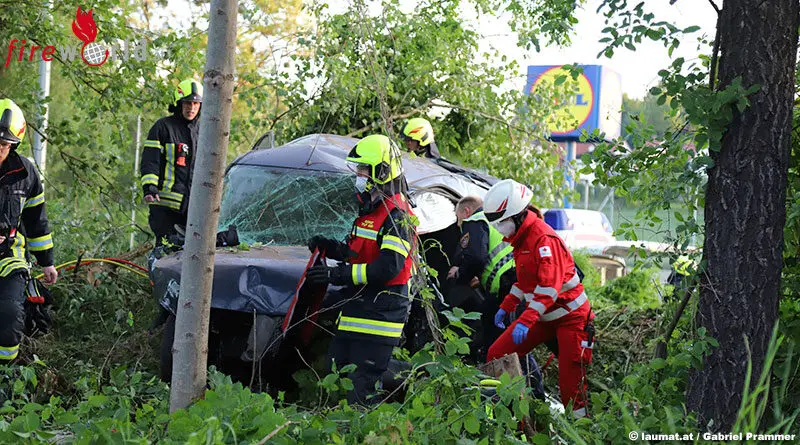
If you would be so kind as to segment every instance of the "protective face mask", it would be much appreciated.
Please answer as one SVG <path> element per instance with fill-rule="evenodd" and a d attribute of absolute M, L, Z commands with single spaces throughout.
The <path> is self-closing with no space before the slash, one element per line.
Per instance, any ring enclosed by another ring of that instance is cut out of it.
<path fill-rule="evenodd" d="M 361 193 L 365 192 L 367 188 L 369 178 L 368 178 L 364 176 L 357 176 L 355 182 L 355 187 L 358 192 Z"/>
<path fill-rule="evenodd" d="M 505 237 L 510 237 L 516 232 L 516 225 L 512 220 L 508 219 L 499 223 L 494 227 Z"/>

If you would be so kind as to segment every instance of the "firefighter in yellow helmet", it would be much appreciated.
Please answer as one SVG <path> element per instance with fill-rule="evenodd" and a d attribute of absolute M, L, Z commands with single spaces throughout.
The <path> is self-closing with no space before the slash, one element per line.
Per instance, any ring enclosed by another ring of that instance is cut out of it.
<path fill-rule="evenodd" d="M 358 367 L 350 375 L 354 388 L 347 393 L 349 403 L 371 404 L 378 401 L 370 396 L 382 374 L 387 370 L 394 346 L 398 345 L 410 310 L 409 285 L 415 249 L 415 228 L 412 222 L 413 213 L 403 190 L 404 181 L 399 151 L 385 135 L 371 135 L 358 142 L 347 157 L 356 174 L 355 184 L 360 210 L 351 232 L 344 242 L 317 235 L 309 240 L 309 249 L 321 249 L 327 258 L 342 261 L 335 267 L 320 265 L 312 267 L 307 274 L 309 282 L 316 285 L 332 284 L 346 287 L 343 292 L 344 300 L 337 325 L 337 332 L 330 346 L 329 355 L 339 369 L 348 364 L 354 364 Z"/>
<path fill-rule="evenodd" d="M 42 184 L 34 165 L 26 158 L 17 152 L 17 147 L 23 142 L 26 124 L 23 114 L 19 107 L 10 99 L 0 99 L 0 364 L 6 364 L 17 357 L 23 330 L 25 325 L 26 286 L 28 282 L 30 253 L 34 256 L 43 270 L 46 284 L 56 283 L 58 275 L 53 263 L 53 243 L 46 214 L 44 192 Z M 43 303 L 30 298 L 32 303 Z"/>
<path fill-rule="evenodd" d="M 406 124 L 403 130 L 403 133 L 406 145 L 409 151 L 415 153 L 416 155 L 431 158 L 442 158 L 434 139 L 434 133 L 431 125 L 429 121 L 423 118 L 412 118 Z"/>
<path fill-rule="evenodd" d="M 145 200 L 149 206 L 149 224 L 156 237 L 156 246 L 161 245 L 169 236 L 177 233 L 174 225 L 185 226 L 186 222 L 190 189 L 199 133 L 199 115 L 202 103 L 203 87 L 201 82 L 193 79 L 186 79 L 181 82 L 173 93 L 173 100 L 169 107 L 170 115 L 160 119 L 151 127 L 143 147 L 140 170 L 142 186 Z"/>

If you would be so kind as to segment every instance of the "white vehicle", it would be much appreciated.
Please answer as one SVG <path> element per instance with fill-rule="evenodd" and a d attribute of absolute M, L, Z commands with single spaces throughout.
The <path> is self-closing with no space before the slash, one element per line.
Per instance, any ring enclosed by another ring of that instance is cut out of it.
<path fill-rule="evenodd" d="M 598 211 L 579 209 L 549 209 L 544 214 L 545 222 L 552 227 L 570 249 L 577 249 L 608 245 L 616 242 L 611 224 L 606 215 Z"/>

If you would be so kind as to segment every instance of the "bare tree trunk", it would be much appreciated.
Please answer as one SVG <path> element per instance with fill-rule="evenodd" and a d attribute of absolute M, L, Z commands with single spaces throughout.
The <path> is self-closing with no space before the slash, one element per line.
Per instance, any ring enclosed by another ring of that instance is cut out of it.
<path fill-rule="evenodd" d="M 736 112 L 723 138 L 720 152 L 711 153 L 714 165 L 709 171 L 705 208 L 706 239 L 704 249 L 707 271 L 702 280 L 697 321 L 719 344 L 705 360 L 704 369 L 690 375 L 687 400 L 689 408 L 698 413 L 702 426 L 713 420 L 713 430 L 729 433 L 736 419 L 742 396 L 748 356 L 742 338 L 748 337 L 752 350 L 754 376 L 760 375 L 773 327 L 777 319 L 782 262 L 783 232 L 786 215 L 785 203 L 798 33 L 798 0 L 726 0 L 719 19 L 721 54 L 719 66 L 719 88 L 723 89 L 739 76 L 744 87 L 759 84 L 761 89 L 750 97 L 750 107 L 740 113 Z"/>
<path fill-rule="evenodd" d="M 191 197 L 188 210 L 188 221 L 181 273 L 181 287 L 176 320 L 170 400 L 170 412 L 187 407 L 192 401 L 201 397 L 206 386 L 209 318 L 214 268 L 215 237 L 219 216 L 223 177 L 229 138 L 234 80 L 234 66 L 237 13 L 237 0 L 211 0 L 206 68 L 204 75 L 204 94 L 197 154 L 192 182 Z"/>

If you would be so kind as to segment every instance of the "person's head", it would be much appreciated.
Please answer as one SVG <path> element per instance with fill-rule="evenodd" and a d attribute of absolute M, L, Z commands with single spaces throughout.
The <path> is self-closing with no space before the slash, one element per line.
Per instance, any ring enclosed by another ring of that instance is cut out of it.
<path fill-rule="evenodd" d="M 406 145 L 409 151 L 419 154 L 424 153 L 427 148 L 434 139 L 434 135 L 432 127 L 429 121 L 423 118 L 413 118 L 408 121 L 403 130 L 403 134 Z"/>
<path fill-rule="evenodd" d="M 201 83 L 193 79 L 184 79 L 175 90 L 173 96 L 173 106 L 177 108 L 184 119 L 191 121 L 195 119 L 200 112 L 203 96 L 203 87 Z"/>
<path fill-rule="evenodd" d="M 482 199 L 477 196 L 465 196 L 456 204 L 455 211 L 459 228 L 463 221 L 473 215 L 476 211 L 478 209 L 482 207 L 483 203 Z"/>
<path fill-rule="evenodd" d="M 20 108 L 10 99 L 0 99 L 0 165 L 4 162 L 12 150 L 15 150 L 22 141 L 26 128 L 26 122 L 23 114 Z"/>
<path fill-rule="evenodd" d="M 511 179 L 506 179 L 495 184 L 486 194 L 484 198 L 484 213 L 488 221 L 502 234 L 506 237 L 511 237 L 518 231 L 524 220 L 533 195 L 532 191 L 527 187 Z"/>
<path fill-rule="evenodd" d="M 356 189 L 360 193 L 377 191 L 380 187 L 400 178 L 403 173 L 399 151 L 385 135 L 371 135 L 362 139 L 355 145 L 346 158 L 356 175 Z"/>

